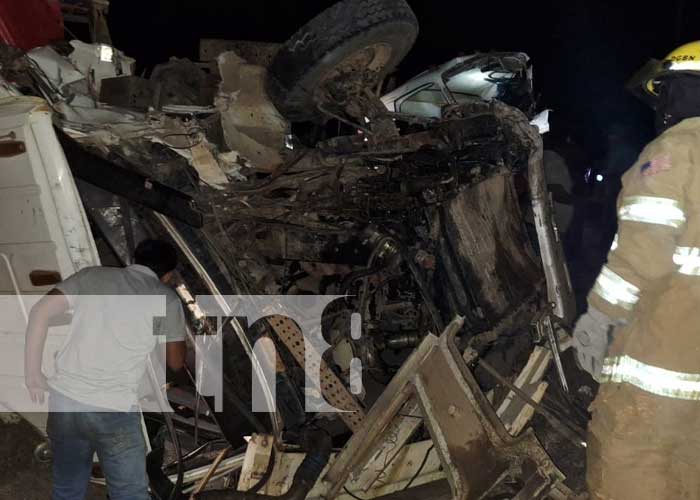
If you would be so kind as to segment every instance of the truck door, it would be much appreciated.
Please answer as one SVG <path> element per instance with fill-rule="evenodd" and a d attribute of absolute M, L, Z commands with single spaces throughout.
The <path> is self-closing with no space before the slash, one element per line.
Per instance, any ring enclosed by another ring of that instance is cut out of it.
<path fill-rule="evenodd" d="M 19 411 L 43 431 L 45 418 L 41 414 L 28 416 L 25 412 L 30 402 L 23 384 L 23 363 L 24 333 L 27 315 L 33 304 L 56 283 L 87 266 L 99 265 L 100 260 L 84 209 L 69 168 L 52 126 L 51 110 L 45 101 L 38 98 L 21 96 L 0 99 L 0 308 L 0 412 L 4 408 Z M 50 329 L 46 347 L 44 365 L 47 376 L 52 373 L 54 356 L 66 340 L 67 328 L 58 326 Z M 35 411 L 42 411 L 41 407 L 35 406 Z"/>

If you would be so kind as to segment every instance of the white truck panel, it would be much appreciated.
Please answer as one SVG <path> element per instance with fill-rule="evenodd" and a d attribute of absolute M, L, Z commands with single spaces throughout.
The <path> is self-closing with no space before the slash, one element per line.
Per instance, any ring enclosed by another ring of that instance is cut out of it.
<path fill-rule="evenodd" d="M 23 357 L 26 316 L 34 301 L 27 295 L 36 295 L 36 299 L 51 288 L 51 284 L 36 287 L 29 278 L 32 271 L 56 272 L 62 280 L 84 267 L 101 264 L 84 209 L 67 162 L 52 125 L 51 109 L 43 99 L 21 96 L 0 98 L 0 145 L 4 141 L 22 141 L 25 151 L 18 154 L 0 156 L 0 304 L 3 308 L 3 321 L 0 325 L 0 405 L 10 409 L 25 407 L 28 399 L 23 386 Z M 52 373 L 54 355 L 65 343 L 67 327 L 51 327 L 44 355 L 44 369 L 48 376 Z M 45 423 L 45 415 L 33 415 L 31 421 L 43 431 Z"/>

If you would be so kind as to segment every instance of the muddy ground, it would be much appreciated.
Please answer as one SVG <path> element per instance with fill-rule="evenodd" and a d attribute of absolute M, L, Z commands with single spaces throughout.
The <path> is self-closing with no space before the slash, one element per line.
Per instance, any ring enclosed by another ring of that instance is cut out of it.
<path fill-rule="evenodd" d="M 34 448 L 42 442 L 42 437 L 27 421 L 9 418 L 4 413 L 0 419 L 0 500 L 49 500 L 51 490 L 51 464 L 41 463 L 34 458 Z M 104 489 L 98 486 L 91 485 L 86 500 L 103 500 L 107 498 Z"/>

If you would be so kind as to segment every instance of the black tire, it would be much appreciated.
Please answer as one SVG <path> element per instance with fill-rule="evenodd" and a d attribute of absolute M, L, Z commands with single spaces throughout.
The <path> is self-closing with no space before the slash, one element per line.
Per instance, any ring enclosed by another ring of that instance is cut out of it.
<path fill-rule="evenodd" d="M 373 58 L 370 64 L 377 73 L 378 78 L 382 78 L 398 65 L 411 48 L 418 34 L 418 23 L 415 15 L 405 0 L 343 0 L 322 12 L 296 32 L 279 50 L 270 67 L 267 89 L 271 99 L 280 112 L 290 121 L 307 121 L 320 116 L 313 98 L 314 92 L 320 83 L 337 68 L 364 53 L 371 53 Z M 365 71 L 366 67 L 353 68 Z"/>

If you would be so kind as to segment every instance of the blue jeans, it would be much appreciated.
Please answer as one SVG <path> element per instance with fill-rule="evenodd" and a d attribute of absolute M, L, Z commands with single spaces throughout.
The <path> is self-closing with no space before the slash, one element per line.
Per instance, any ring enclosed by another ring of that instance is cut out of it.
<path fill-rule="evenodd" d="M 47 428 L 53 454 L 53 485 L 52 500 L 84 500 L 91 475 L 94 452 L 98 456 L 106 481 L 110 500 L 149 500 L 148 481 L 146 470 L 146 450 L 139 412 L 107 412 L 75 401 L 55 391 L 51 391 L 49 398 L 49 414 Z"/>

